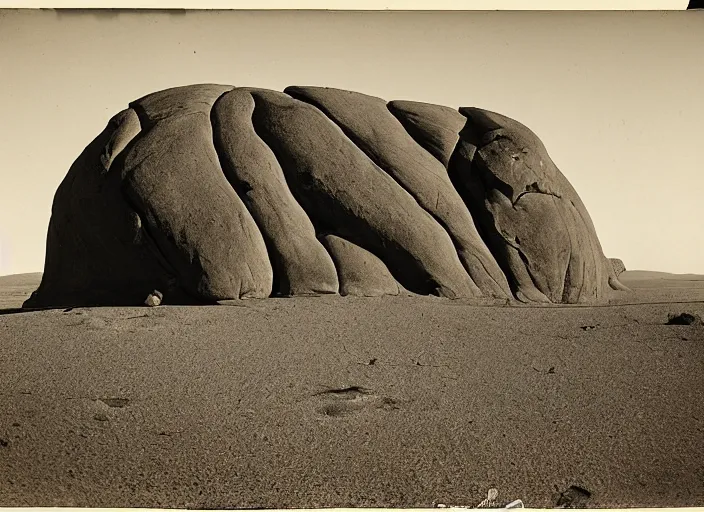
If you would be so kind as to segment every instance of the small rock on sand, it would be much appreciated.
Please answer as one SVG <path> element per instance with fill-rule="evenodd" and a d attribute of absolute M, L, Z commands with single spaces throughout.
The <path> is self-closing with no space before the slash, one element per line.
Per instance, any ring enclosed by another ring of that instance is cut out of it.
<path fill-rule="evenodd" d="M 155 290 L 149 294 L 144 303 L 147 306 L 153 307 L 158 306 L 161 304 L 163 298 L 163 294 L 157 290 Z"/>
<path fill-rule="evenodd" d="M 667 325 L 704 325 L 704 323 L 699 315 L 687 313 L 681 313 L 677 314 L 669 314 L 668 317 Z"/>
<path fill-rule="evenodd" d="M 555 508 L 586 508 L 587 501 L 591 498 L 591 493 L 587 490 L 578 486 L 570 486 L 567 490 L 561 493 Z"/>

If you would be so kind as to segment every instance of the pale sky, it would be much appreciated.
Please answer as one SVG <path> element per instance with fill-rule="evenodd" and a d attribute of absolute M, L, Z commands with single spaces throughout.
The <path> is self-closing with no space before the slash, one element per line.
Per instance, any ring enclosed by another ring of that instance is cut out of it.
<path fill-rule="evenodd" d="M 474 106 L 500 112 L 524 123 L 541 137 L 553 159 L 580 194 L 591 215 L 607 256 L 623 258 L 627 268 L 704 274 L 704 164 L 701 155 L 704 113 L 704 12 L 592 12 L 492 13 L 196 12 L 185 14 L 58 14 L 52 11 L 25 11 L 0 14 L 0 275 L 43 270 L 46 234 L 54 191 L 79 153 L 128 102 L 155 90 L 195 83 L 217 83 L 278 89 L 291 85 L 317 85 L 351 89 L 385 98 L 415 100 L 453 106 Z M 668 2 L 675 8 L 683 9 L 687 2 Z"/>

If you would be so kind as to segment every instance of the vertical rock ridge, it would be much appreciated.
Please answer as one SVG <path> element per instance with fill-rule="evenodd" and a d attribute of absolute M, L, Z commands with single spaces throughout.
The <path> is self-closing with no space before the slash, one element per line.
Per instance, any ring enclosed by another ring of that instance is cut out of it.
<path fill-rule="evenodd" d="M 340 128 L 347 138 L 365 154 L 374 164 L 391 177 L 407 192 L 411 195 L 428 214 L 448 235 L 452 241 L 457 256 L 474 288 L 481 294 L 485 293 L 499 297 L 510 297 L 510 290 L 490 252 L 476 231 L 471 215 L 447 177 L 447 171 L 440 162 L 408 134 L 402 124 L 389 110 L 386 102 L 379 98 L 333 89 L 309 87 L 288 87 L 284 91 L 294 98 L 312 105 Z M 372 126 L 371 132 L 358 133 L 359 124 Z M 344 120 L 337 114 L 344 111 Z M 486 272 L 488 267 L 493 267 L 493 272 Z"/>
<path fill-rule="evenodd" d="M 273 295 L 308 295 L 318 293 L 337 293 L 338 285 L 336 269 L 326 250 L 316 237 L 316 231 L 313 223 L 292 193 L 276 155 L 257 131 L 255 120 L 257 108 L 257 101 L 250 88 L 238 88 L 224 95 L 213 110 L 214 125 L 218 127 L 218 144 L 223 157 L 223 168 L 228 180 L 238 192 L 259 228 L 266 243 L 274 275 Z"/>
<path fill-rule="evenodd" d="M 275 283 L 274 266 L 272 262 L 269 246 L 256 219 L 253 215 L 245 200 L 244 193 L 241 189 L 240 184 L 230 178 L 231 174 L 226 171 L 229 162 L 228 162 L 221 143 L 222 135 L 220 131 L 220 125 L 215 118 L 216 107 L 223 97 L 235 89 L 230 89 L 220 94 L 211 106 L 209 116 L 211 126 L 213 147 L 217 156 L 221 172 L 235 193 L 240 199 L 253 222 L 256 226 L 264 242 L 266 255 L 272 275 L 267 296 L 271 296 Z M 250 276 L 253 280 L 254 277 L 250 270 Z"/>
<path fill-rule="evenodd" d="M 347 137 L 341 128 L 316 107 L 286 94 L 260 91 L 255 94 L 258 104 L 261 96 L 270 112 L 260 120 L 257 131 L 277 155 L 284 169 L 296 183 L 298 199 L 315 222 L 325 224 L 323 231 L 332 233 L 361 244 L 364 248 L 381 257 L 403 285 L 420 293 L 429 293 L 427 287 L 434 288 L 432 283 L 436 281 L 438 293 L 453 297 L 478 295 L 479 291 L 473 284 L 456 255 L 449 235 L 417 202 L 413 197 L 390 176 L 377 167 L 368 156 Z M 410 271 L 413 266 L 428 272 L 432 279 L 424 283 L 421 275 Z M 438 247 L 445 247 L 446 242 L 455 257 L 444 251 L 438 255 Z M 430 239 L 419 235 L 427 231 L 434 233 Z M 404 222 L 403 218 L 413 219 L 411 224 Z M 431 249 L 431 239 L 437 244 Z"/>
<path fill-rule="evenodd" d="M 225 177 L 214 145 L 210 115 L 213 104 L 223 93 L 232 90 L 231 86 L 204 85 L 182 88 L 175 88 L 151 95 L 132 103 L 149 128 L 127 156 L 122 174 L 124 185 L 133 203 L 142 206 L 142 216 L 162 251 L 177 270 L 179 280 L 189 292 L 209 301 L 268 296 L 271 290 L 271 270 L 265 244 L 257 227 L 246 208 Z"/>

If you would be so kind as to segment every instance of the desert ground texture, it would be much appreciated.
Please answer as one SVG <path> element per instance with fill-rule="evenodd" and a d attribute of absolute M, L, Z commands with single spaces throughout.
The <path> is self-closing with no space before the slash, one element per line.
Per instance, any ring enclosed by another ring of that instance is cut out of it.
<path fill-rule="evenodd" d="M 567 506 L 608 507 L 704 506 L 704 325 L 666 325 L 671 312 L 704 316 L 704 276 L 627 271 L 619 279 L 633 291 L 619 292 L 609 305 L 504 306 L 421 296 L 361 298 L 335 296 L 240 300 L 219 306 L 102 307 L 21 311 L 20 305 L 39 284 L 41 273 L 0 277 L 0 506 L 183 507 L 194 508 L 287 507 L 382 507 L 477 506 L 494 487 L 501 505 L 520 498 L 527 507 L 556 507 L 563 494 L 574 498 Z"/>

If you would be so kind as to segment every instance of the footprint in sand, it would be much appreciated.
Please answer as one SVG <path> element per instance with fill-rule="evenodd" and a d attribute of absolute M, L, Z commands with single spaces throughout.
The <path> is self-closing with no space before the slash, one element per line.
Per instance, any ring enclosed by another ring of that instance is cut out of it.
<path fill-rule="evenodd" d="M 86 328 L 90 330 L 107 330 L 120 332 L 125 331 L 131 332 L 138 331 L 152 331 L 166 328 L 168 324 L 165 320 L 166 315 L 163 313 L 148 312 L 126 316 L 99 316 L 91 314 L 89 310 L 81 311 L 75 311 L 69 307 L 71 314 L 79 316 L 78 322 L 71 324 L 73 326 Z"/>
<path fill-rule="evenodd" d="M 93 417 L 94 420 L 101 422 L 106 422 L 110 420 L 112 415 L 111 411 L 115 409 L 122 409 L 126 407 L 130 404 L 130 400 L 126 398 L 114 397 L 110 397 L 108 398 L 101 398 L 94 401 L 94 405 L 97 410 Z"/>
<path fill-rule="evenodd" d="M 109 325 L 105 318 L 98 317 L 89 317 L 84 319 L 82 323 L 83 325 L 92 330 L 102 330 L 108 328 Z"/>
<path fill-rule="evenodd" d="M 384 396 L 380 396 L 365 388 L 357 386 L 345 387 L 347 388 L 329 389 L 316 394 L 313 396 L 322 402 L 318 410 L 321 415 L 329 417 L 340 417 L 360 413 L 366 410 L 395 410 L 399 409 L 399 401 L 393 398 Z"/>
<path fill-rule="evenodd" d="M 96 315 L 89 309 L 78 309 L 71 307 L 63 310 L 63 312 L 66 316 L 76 320 L 70 320 L 68 326 L 73 327 L 79 327 L 86 328 L 90 330 L 105 330 L 111 326 L 111 321 L 105 317 Z"/>
<path fill-rule="evenodd" d="M 126 398 L 100 398 L 99 401 L 111 408 L 121 408 L 125 407 L 129 404 L 130 400 Z"/>

